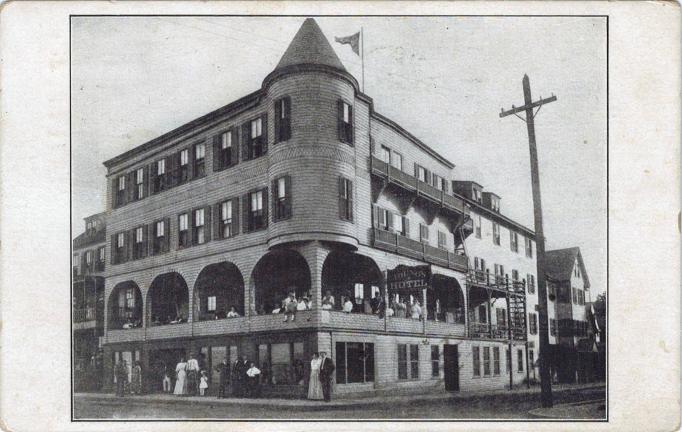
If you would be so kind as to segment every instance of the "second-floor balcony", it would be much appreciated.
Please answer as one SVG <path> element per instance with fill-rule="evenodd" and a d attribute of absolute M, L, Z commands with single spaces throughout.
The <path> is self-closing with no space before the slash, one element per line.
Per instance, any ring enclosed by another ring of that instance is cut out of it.
<path fill-rule="evenodd" d="M 502 325 L 492 324 L 477 322 L 469 322 L 469 337 L 473 338 L 507 340 L 510 338 L 510 329 L 506 324 Z M 526 335 L 525 328 L 514 326 L 511 327 L 511 337 L 513 340 L 522 341 L 526 340 Z"/>
<path fill-rule="evenodd" d="M 422 242 L 406 237 L 395 232 L 374 228 L 373 231 L 373 246 L 381 249 L 386 250 L 451 269 L 466 272 L 468 268 L 468 260 L 466 256 L 432 246 Z"/>
<path fill-rule="evenodd" d="M 406 173 L 399 169 L 388 164 L 375 156 L 371 156 L 370 161 L 371 173 L 380 176 L 390 183 L 398 186 L 419 196 L 427 199 L 439 205 L 445 210 L 459 214 L 467 214 L 468 211 L 463 200 L 416 178 L 416 177 Z"/>

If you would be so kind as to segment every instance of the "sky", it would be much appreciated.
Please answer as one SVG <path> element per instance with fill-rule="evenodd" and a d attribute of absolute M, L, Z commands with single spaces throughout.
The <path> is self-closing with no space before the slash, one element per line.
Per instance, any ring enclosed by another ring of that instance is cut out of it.
<path fill-rule="evenodd" d="M 606 22 L 604 18 L 577 17 L 318 17 L 317 21 L 348 71 L 362 82 L 361 60 L 348 45 L 333 43 L 335 36 L 348 36 L 363 28 L 365 77 L 364 92 L 374 99 L 375 110 L 393 120 L 455 164 L 454 179 L 473 180 L 501 196 L 501 212 L 529 228 L 534 228 L 526 123 L 513 116 L 499 118 L 500 109 L 523 105 L 522 77 L 528 74 L 534 99 L 556 95 L 558 100 L 541 108 L 536 123 L 546 247 L 550 249 L 580 246 L 594 296 L 606 289 L 606 117 Z M 105 210 L 106 172 L 102 162 L 260 88 L 263 78 L 274 69 L 305 17 L 165 17 L 73 17 L 71 36 L 72 134 L 72 221 L 75 236 L 84 229 L 83 217 Z"/>

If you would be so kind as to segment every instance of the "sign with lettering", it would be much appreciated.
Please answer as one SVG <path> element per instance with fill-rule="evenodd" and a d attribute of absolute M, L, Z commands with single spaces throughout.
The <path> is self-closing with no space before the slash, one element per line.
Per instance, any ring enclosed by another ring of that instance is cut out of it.
<path fill-rule="evenodd" d="M 431 270 L 429 265 L 412 266 L 398 265 L 395 269 L 387 271 L 387 286 L 389 290 L 396 291 L 409 291 L 428 288 L 430 284 Z"/>

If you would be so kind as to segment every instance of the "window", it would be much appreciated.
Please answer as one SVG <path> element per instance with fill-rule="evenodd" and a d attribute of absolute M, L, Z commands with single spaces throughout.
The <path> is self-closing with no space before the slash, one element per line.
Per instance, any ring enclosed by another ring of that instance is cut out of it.
<path fill-rule="evenodd" d="M 423 167 L 417 164 L 415 164 L 415 175 L 417 178 L 419 180 L 426 183 L 429 183 L 428 177 L 428 171 Z"/>
<path fill-rule="evenodd" d="M 439 176 L 434 173 L 432 176 L 433 186 L 439 190 L 443 191 L 447 191 L 447 186 L 444 178 Z"/>
<path fill-rule="evenodd" d="M 217 207 L 219 212 L 218 217 L 219 225 L 217 229 L 217 237 L 223 239 L 238 235 L 238 210 L 239 202 L 237 198 L 234 198 L 220 203 Z"/>
<path fill-rule="evenodd" d="M 576 263 L 574 270 L 574 274 L 576 277 L 580 277 L 580 273 L 578 265 Z"/>
<path fill-rule="evenodd" d="M 189 149 L 182 149 L 176 157 L 176 162 L 179 158 L 179 166 L 176 165 L 177 169 L 175 170 L 174 181 L 174 185 L 180 184 L 186 182 L 189 178 Z"/>
<path fill-rule="evenodd" d="M 493 375 L 497 376 L 500 375 L 500 348 L 498 347 L 493 347 Z"/>
<path fill-rule="evenodd" d="M 390 164 L 391 158 L 391 152 L 389 148 L 385 146 L 381 145 L 379 158 L 384 162 L 388 164 Z"/>
<path fill-rule="evenodd" d="M 210 296 L 208 297 L 207 298 L 207 311 L 210 312 L 215 312 L 216 310 L 216 301 L 217 297 L 215 296 Z"/>
<path fill-rule="evenodd" d="M 210 221 L 210 206 L 205 208 L 195 209 L 193 212 L 193 220 L 192 243 L 195 245 L 202 244 L 209 241 L 210 237 L 209 233 Z"/>
<path fill-rule="evenodd" d="M 420 224 L 420 241 L 423 243 L 428 243 L 429 239 L 429 233 L 428 226 L 423 224 Z"/>
<path fill-rule="evenodd" d="M 481 190 L 473 188 L 473 200 L 478 203 L 482 203 L 482 195 Z"/>
<path fill-rule="evenodd" d="M 533 274 L 527 274 L 527 277 L 528 293 L 532 294 L 535 293 L 535 278 Z"/>
<path fill-rule="evenodd" d="M 515 231 L 510 230 L 510 247 L 511 251 L 516 252 L 518 252 L 518 233 L 514 232 Z"/>
<path fill-rule="evenodd" d="M 472 347 L 472 352 L 473 362 L 472 360 L 473 368 L 473 376 L 476 377 L 481 375 L 480 366 L 480 348 L 476 346 Z"/>
<path fill-rule="evenodd" d="M 72 265 L 73 267 L 76 272 L 76 274 L 78 274 L 79 260 L 79 254 L 75 253 L 77 254 L 73 254 L 72 260 L 73 258 Z"/>
<path fill-rule="evenodd" d="M 339 176 L 339 216 L 342 220 L 353 221 L 353 184 L 351 180 Z"/>
<path fill-rule="evenodd" d="M 238 162 L 238 147 L 237 128 L 232 128 L 213 137 L 213 170 L 216 171 L 232 166 Z"/>
<path fill-rule="evenodd" d="M 156 254 L 169 251 L 169 238 L 168 234 L 169 224 L 169 220 L 167 219 L 156 221 L 153 225 L 153 230 L 152 249 L 152 253 Z"/>
<path fill-rule="evenodd" d="M 534 257 L 533 256 L 533 250 L 532 241 L 530 238 L 526 237 L 525 238 L 525 246 L 526 256 L 530 258 Z"/>
<path fill-rule="evenodd" d="M 529 333 L 533 335 L 534 335 L 538 333 L 538 327 L 537 314 L 535 313 L 530 312 L 528 313 L 529 321 Z"/>
<path fill-rule="evenodd" d="M 139 200 L 145 197 L 145 177 L 143 168 L 138 168 L 135 173 L 135 181 L 136 185 L 135 192 L 135 200 Z"/>
<path fill-rule="evenodd" d="M 478 308 L 478 310 L 479 322 L 485 324 L 488 322 L 487 317 L 487 309 L 485 305 L 481 304 Z"/>
<path fill-rule="evenodd" d="M 552 336 L 556 336 L 557 330 L 557 323 L 556 319 L 552 319 L 554 318 L 550 319 L 550 335 Z"/>
<path fill-rule="evenodd" d="M 125 305 L 127 309 L 134 309 L 135 307 L 135 298 L 134 289 L 132 288 L 127 288 L 125 291 Z"/>
<path fill-rule="evenodd" d="M 474 218 L 474 222 L 475 234 L 476 238 L 482 238 L 481 225 L 481 216 L 475 213 Z"/>
<path fill-rule="evenodd" d="M 167 184 L 166 167 L 166 159 L 161 159 L 152 164 L 151 168 L 153 175 L 152 189 L 153 193 L 159 192 L 165 189 Z"/>
<path fill-rule="evenodd" d="M 273 221 L 277 221 L 287 219 L 291 217 L 291 180 L 289 176 L 283 176 L 273 181 L 272 187 L 273 201 Z"/>
<path fill-rule="evenodd" d="M 529 368 L 532 367 L 534 368 L 535 366 L 534 352 L 533 350 L 529 350 Z M 533 373 L 535 373 L 534 371 Z"/>
<path fill-rule="evenodd" d="M 374 214 L 375 218 L 374 222 L 376 228 L 383 230 L 388 231 L 393 228 L 393 214 L 387 210 L 377 206 L 374 206 Z"/>
<path fill-rule="evenodd" d="M 576 288 L 571 287 L 572 299 L 572 303 L 575 304 L 577 303 L 577 292 Z"/>
<path fill-rule="evenodd" d="M 374 344 L 370 343 L 354 342 L 336 342 L 336 360 L 337 364 L 336 375 L 336 380 L 337 384 L 372 382 L 374 381 Z"/>
<path fill-rule="evenodd" d="M 115 207 L 121 206 L 125 204 L 126 190 L 126 176 L 122 175 L 117 178 L 116 183 L 116 194 L 114 206 Z"/>
<path fill-rule="evenodd" d="M 524 368 L 523 354 L 523 350 L 522 349 L 518 349 L 517 352 L 517 363 L 518 367 L 517 371 L 519 372 L 523 372 Z"/>
<path fill-rule="evenodd" d="M 500 227 L 498 223 L 494 222 L 492 223 L 493 231 L 493 241 L 495 245 L 500 245 Z"/>
<path fill-rule="evenodd" d="M 180 248 L 187 247 L 189 246 L 188 214 L 184 213 L 179 215 L 178 231 L 179 233 L 178 240 L 178 244 Z"/>
<path fill-rule="evenodd" d="M 511 363 L 512 361 L 511 352 L 509 348 L 507 348 L 506 351 L 506 373 L 509 374 L 511 370 Z"/>
<path fill-rule="evenodd" d="M 391 154 L 391 158 L 390 162 L 393 167 L 397 169 L 402 171 L 403 167 L 403 158 L 401 154 L 397 152 L 393 151 Z"/>
<path fill-rule="evenodd" d="M 393 230 L 398 233 L 406 237 L 410 236 L 409 235 L 409 220 L 405 217 L 398 214 L 392 214 L 393 226 Z"/>
<path fill-rule="evenodd" d="M 146 256 L 146 246 L 147 242 L 146 235 L 146 231 L 144 226 L 142 226 L 134 229 L 133 259 L 138 259 L 142 258 Z"/>
<path fill-rule="evenodd" d="M 492 196 L 491 197 L 491 209 L 496 212 L 499 212 L 500 210 L 500 202 L 499 198 Z"/>
<path fill-rule="evenodd" d="M 275 143 L 286 141 L 291 138 L 291 114 L 290 110 L 291 102 L 289 97 L 285 97 L 275 101 Z"/>
<path fill-rule="evenodd" d="M 398 379 L 419 379 L 419 346 L 414 344 L 407 345 L 405 344 L 398 344 Z"/>
<path fill-rule="evenodd" d="M 483 372 L 484 376 L 490 376 L 491 372 L 490 355 L 490 347 L 483 347 Z"/>
<path fill-rule="evenodd" d="M 496 309 L 496 316 L 497 324 L 498 328 L 502 328 L 502 329 L 506 328 L 506 309 L 503 309 L 500 308 Z"/>
<path fill-rule="evenodd" d="M 194 157 L 193 178 L 201 177 L 205 175 L 205 143 L 199 143 L 194 145 Z"/>
<path fill-rule="evenodd" d="M 431 360 L 432 370 L 431 377 L 439 377 L 440 373 L 440 345 L 431 345 Z"/>
<path fill-rule="evenodd" d="M 512 281 L 514 282 L 518 282 L 519 278 L 519 274 L 517 270 L 513 269 L 512 270 Z"/>
<path fill-rule="evenodd" d="M 266 228 L 268 219 L 267 216 L 267 203 L 265 200 L 265 196 L 267 196 L 267 188 L 266 188 L 248 193 L 245 197 L 246 202 L 244 207 L 245 213 L 245 221 L 244 225 L 245 232 L 255 231 Z"/>
<path fill-rule="evenodd" d="M 100 263 L 104 263 L 105 261 L 105 253 L 106 255 L 105 249 L 106 251 L 105 247 L 100 247 L 98 250 L 98 262 Z"/>
<path fill-rule="evenodd" d="M 339 100 L 338 103 L 338 133 L 340 141 L 352 145 L 353 143 L 353 113 L 352 106 L 343 101 Z"/>
<path fill-rule="evenodd" d="M 291 343 L 283 343 L 263 344 L 257 345 L 257 364 L 261 365 L 267 362 L 270 366 L 271 372 L 268 382 L 275 385 L 290 385 L 298 383 L 305 375 L 304 368 L 295 366 L 300 363 L 302 365 L 306 362 L 303 342 L 295 342 Z M 235 349 L 234 356 L 231 349 L 230 356 L 234 359 L 236 356 L 236 347 L 230 347 Z M 338 353 L 337 354 L 337 370 L 339 362 Z"/>
<path fill-rule="evenodd" d="M 243 152 L 243 159 L 248 160 L 257 158 L 267 153 L 267 117 L 264 113 L 261 117 L 252 120 L 246 123 L 242 126 Z"/>
<path fill-rule="evenodd" d="M 447 237 L 445 232 L 439 231 L 438 232 L 438 248 L 445 250 L 447 249 Z"/>
<path fill-rule="evenodd" d="M 499 283 L 504 283 L 504 267 L 503 265 L 495 264 L 494 269 L 496 281 L 499 285 Z"/>
<path fill-rule="evenodd" d="M 112 264 L 116 264 L 121 263 L 127 260 L 127 242 L 126 237 L 127 237 L 125 232 L 120 232 L 112 236 L 112 242 L 111 240 L 112 248 Z"/>
<path fill-rule="evenodd" d="M 91 267 L 90 266 L 92 263 L 92 251 L 86 251 L 85 256 L 85 262 L 87 267 Z"/>

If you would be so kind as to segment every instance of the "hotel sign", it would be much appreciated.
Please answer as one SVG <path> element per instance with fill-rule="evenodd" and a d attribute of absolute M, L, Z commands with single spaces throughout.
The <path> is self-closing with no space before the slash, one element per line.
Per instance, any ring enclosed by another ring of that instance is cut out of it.
<path fill-rule="evenodd" d="M 398 265 L 395 269 L 387 271 L 387 286 L 389 290 L 398 291 L 402 291 L 428 288 L 430 284 L 431 270 L 429 265 L 412 266 Z"/>

